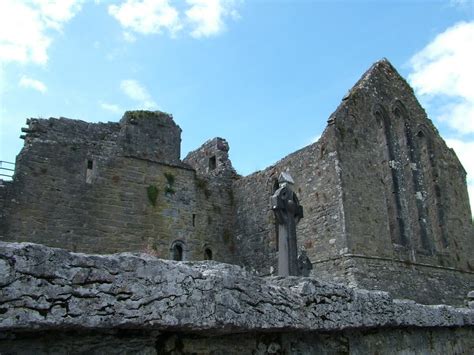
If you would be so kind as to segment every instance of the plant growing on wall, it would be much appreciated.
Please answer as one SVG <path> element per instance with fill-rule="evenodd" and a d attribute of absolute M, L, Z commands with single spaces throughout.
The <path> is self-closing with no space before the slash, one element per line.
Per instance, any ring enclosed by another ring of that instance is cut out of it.
<path fill-rule="evenodd" d="M 155 207 L 156 205 L 157 198 L 159 191 L 157 187 L 153 185 L 149 185 L 147 188 L 147 195 L 149 200 L 151 204 Z"/>
<path fill-rule="evenodd" d="M 174 194 L 175 192 L 174 188 L 175 176 L 171 173 L 165 172 L 164 175 L 167 181 L 167 184 L 165 188 L 165 193 L 168 194 Z"/>
<path fill-rule="evenodd" d="M 173 185 L 175 181 L 175 176 L 171 173 L 165 172 L 164 175 L 166 179 L 168 184 L 171 185 Z"/>

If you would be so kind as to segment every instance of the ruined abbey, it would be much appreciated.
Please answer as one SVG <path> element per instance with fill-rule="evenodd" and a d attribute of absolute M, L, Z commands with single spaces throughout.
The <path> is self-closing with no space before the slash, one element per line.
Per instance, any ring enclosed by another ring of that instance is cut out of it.
<path fill-rule="evenodd" d="M 266 277 L 277 275 L 277 253 L 278 227 L 268 199 L 277 190 L 279 173 L 288 172 L 294 180 L 294 189 L 304 210 L 304 216 L 297 226 L 298 249 L 305 252 L 312 265 L 310 277 L 345 285 L 350 288 L 389 292 L 392 298 L 408 299 L 425 305 L 444 304 L 463 306 L 468 292 L 474 289 L 474 232 L 466 183 L 466 173 L 453 150 L 447 146 L 415 97 L 412 89 L 387 60 L 381 60 L 373 65 L 348 93 L 328 120 L 326 129 L 318 141 L 289 155 L 266 169 L 244 177 L 236 173 L 228 156 L 229 144 L 224 138 L 212 138 L 180 160 L 181 130 L 170 115 L 162 112 L 128 111 L 118 123 L 89 123 L 65 118 L 29 119 L 23 131 L 24 146 L 16 161 L 14 179 L 0 187 L 0 240 L 6 242 L 31 242 L 81 253 L 104 254 L 123 252 L 144 252 L 162 259 L 185 261 L 213 260 L 241 266 L 251 274 Z"/>

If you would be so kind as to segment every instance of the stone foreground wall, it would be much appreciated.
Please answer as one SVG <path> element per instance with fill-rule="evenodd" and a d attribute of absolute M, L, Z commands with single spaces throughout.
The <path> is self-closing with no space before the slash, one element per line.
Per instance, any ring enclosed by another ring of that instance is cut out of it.
<path fill-rule="evenodd" d="M 400 350 L 412 343 L 415 350 L 427 351 L 432 346 L 438 354 L 445 348 L 453 353 L 462 353 L 472 347 L 474 316 L 474 310 L 447 306 L 425 306 L 410 301 L 394 300 L 386 293 L 351 289 L 341 285 L 320 282 L 310 278 L 260 278 L 249 274 L 239 267 L 215 262 L 177 262 L 158 259 L 145 254 L 86 255 L 29 243 L 0 243 L 0 330 L 4 335 L 0 343 L 0 350 L 12 342 L 26 349 L 35 342 L 47 341 L 48 333 L 43 336 L 41 332 L 55 331 L 55 339 L 64 340 L 66 348 L 80 336 L 92 336 L 86 331 L 103 332 L 110 331 L 109 338 L 115 336 L 113 332 L 122 331 L 140 346 L 150 346 L 150 332 L 157 331 L 161 334 L 155 343 L 155 347 L 141 353 L 152 353 L 158 348 L 165 353 L 191 353 L 191 346 L 201 347 L 206 354 L 214 345 L 222 348 L 227 344 L 240 344 L 245 354 L 253 347 L 263 347 L 257 339 L 266 339 L 264 353 L 278 353 L 283 347 L 299 346 L 303 353 L 322 346 L 327 349 L 344 345 L 342 338 L 350 338 L 356 349 L 372 348 L 381 342 L 388 348 L 397 339 L 404 340 L 397 345 Z M 448 343 L 431 342 L 438 332 Z M 190 333 L 219 338 L 202 340 Z M 311 337 L 300 332 L 317 332 L 319 336 Z M 80 332 L 75 335 L 68 339 L 68 332 Z M 100 349 L 100 339 L 96 336 L 94 340 Z M 389 334 L 394 336 L 395 340 L 387 340 Z M 133 331 L 139 333 L 133 339 Z M 277 341 L 271 341 L 272 333 Z M 103 342 L 111 341 L 105 336 Z M 373 332 L 363 332 L 374 328 Z M 270 334 L 256 335 L 262 332 Z"/>
<path fill-rule="evenodd" d="M 474 345 L 471 328 L 408 328 L 406 329 L 384 329 L 331 332 L 279 333 L 253 333 L 222 335 L 206 335 L 167 333 L 139 331 L 91 332 L 72 332 L 64 333 L 50 332 L 38 334 L 28 333 L 16 338 L 12 337 L 0 341 L 0 352 L 7 354 L 50 354 L 54 355 L 87 354 L 101 355 L 106 354 L 187 354 L 191 355 L 214 354 L 240 355 L 247 354 L 257 355 L 278 354 L 358 354 L 362 355 L 373 354 L 469 354 Z"/>

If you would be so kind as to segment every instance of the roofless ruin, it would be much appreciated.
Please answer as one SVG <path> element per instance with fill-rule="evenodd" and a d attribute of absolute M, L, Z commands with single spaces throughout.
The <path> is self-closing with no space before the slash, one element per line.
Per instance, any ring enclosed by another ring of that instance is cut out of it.
<path fill-rule="evenodd" d="M 104 254 L 123 252 L 145 252 L 163 259 L 182 261 L 212 260 L 241 266 L 260 276 L 277 276 L 279 227 L 278 215 L 268 201 L 281 188 L 278 179 L 281 174 L 290 175 L 293 180 L 292 188 L 304 210 L 304 218 L 295 215 L 298 252 L 307 255 L 311 277 L 361 289 L 388 291 L 392 297 L 409 299 L 424 304 L 446 304 L 463 306 L 468 292 L 474 288 L 474 233 L 466 183 L 466 173 L 453 150 L 447 146 L 415 97 L 413 91 L 386 59 L 374 64 L 352 88 L 329 119 L 325 131 L 317 142 L 291 154 L 266 169 L 244 177 L 236 173 L 228 156 L 229 144 L 222 138 L 211 139 L 180 160 L 181 130 L 170 115 L 162 112 L 128 111 L 118 123 L 91 123 L 63 118 L 29 119 L 23 131 L 24 146 L 16 161 L 14 178 L 0 189 L 0 240 L 7 242 L 32 242 L 83 253 Z M 217 263 L 189 265 L 210 277 Z M 280 278 L 277 286 L 296 292 L 295 284 Z M 194 323 L 198 329 L 216 329 L 201 320 Z M 243 329 L 258 331 L 264 328 L 236 322 Z M 8 255 L 16 254 L 12 245 L 8 243 L 2 245 Z M 297 328 L 309 331 L 330 329 L 306 325 Z M 62 254 L 67 260 L 86 257 L 81 254 Z M 474 317 L 470 312 L 465 324 L 474 324 Z M 165 323 L 180 330 L 179 316 L 178 323 Z M 36 253 L 55 250 L 42 247 Z M 415 325 L 397 319 L 398 324 Z M 269 329 L 281 329 L 274 323 Z M 280 325 L 285 329 L 293 329 L 288 325 Z M 355 321 L 355 327 L 365 327 Z"/>

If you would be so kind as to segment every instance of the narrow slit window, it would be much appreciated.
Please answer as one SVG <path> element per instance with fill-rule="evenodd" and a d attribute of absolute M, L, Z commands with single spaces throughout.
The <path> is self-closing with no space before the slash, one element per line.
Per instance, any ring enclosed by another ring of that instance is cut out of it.
<path fill-rule="evenodd" d="M 196 215 L 197 214 L 192 214 L 192 226 L 195 227 Z"/>
<path fill-rule="evenodd" d="M 88 184 L 92 184 L 93 172 L 94 167 L 94 163 L 93 160 L 87 160 L 86 178 L 86 183 Z"/>
<path fill-rule="evenodd" d="M 216 156 L 213 156 L 209 158 L 209 168 L 210 170 L 214 170 L 216 167 Z"/>

